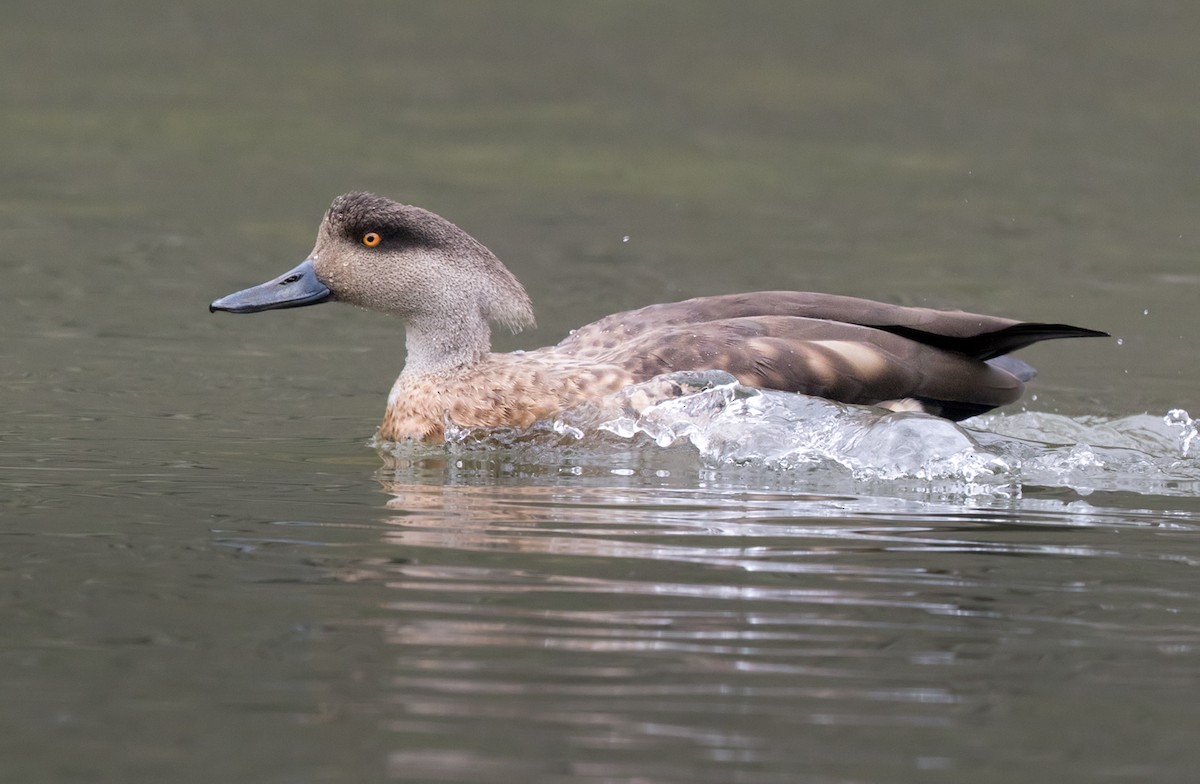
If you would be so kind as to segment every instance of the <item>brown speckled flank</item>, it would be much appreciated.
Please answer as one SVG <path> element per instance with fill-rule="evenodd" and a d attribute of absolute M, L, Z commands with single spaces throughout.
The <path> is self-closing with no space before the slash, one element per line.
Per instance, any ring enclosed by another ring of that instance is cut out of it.
<path fill-rule="evenodd" d="M 275 280 L 215 301 L 209 308 L 243 313 L 339 300 L 397 316 L 406 323 L 407 361 L 391 392 L 378 437 L 388 441 L 441 439 L 446 421 L 465 427 L 526 427 L 565 408 L 665 373 L 689 370 L 724 370 L 748 386 L 800 392 L 844 402 L 925 411 L 960 420 L 1017 400 L 1035 371 L 1007 353 L 1042 340 L 1106 334 L 1063 324 L 1030 323 L 963 312 L 904 307 L 849 297 L 803 292 L 775 291 L 704 297 L 614 314 L 578 329 L 557 345 L 508 355 L 490 352 L 490 321 L 517 331 L 533 323 L 532 307 L 522 285 L 488 249 L 449 221 L 425 210 L 366 193 L 351 193 L 336 198 L 321 223 L 315 247 L 303 265 Z"/>

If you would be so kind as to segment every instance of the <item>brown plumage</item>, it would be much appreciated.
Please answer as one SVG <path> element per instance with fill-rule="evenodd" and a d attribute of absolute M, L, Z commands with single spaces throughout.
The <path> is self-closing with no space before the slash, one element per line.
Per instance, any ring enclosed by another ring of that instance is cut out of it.
<path fill-rule="evenodd" d="M 365 193 L 351 193 L 336 198 L 321 223 L 315 248 L 301 265 L 276 279 L 215 301 L 209 309 L 241 313 L 339 300 L 398 316 L 406 323 L 407 362 L 391 392 L 379 435 L 384 440 L 440 440 L 447 422 L 466 427 L 526 427 L 561 410 L 665 373 L 689 370 L 724 370 L 748 386 L 800 392 L 844 402 L 920 409 L 960 420 L 1017 400 L 1035 371 L 1007 353 L 1042 340 L 1106 335 L 1102 332 L 1060 324 L 1032 323 L 962 312 L 905 307 L 838 295 L 776 291 L 704 297 L 614 314 L 580 328 L 555 346 L 503 355 L 490 352 L 490 320 L 516 331 L 533 324 L 533 309 L 521 284 L 488 249 L 449 221 L 422 209 Z"/>

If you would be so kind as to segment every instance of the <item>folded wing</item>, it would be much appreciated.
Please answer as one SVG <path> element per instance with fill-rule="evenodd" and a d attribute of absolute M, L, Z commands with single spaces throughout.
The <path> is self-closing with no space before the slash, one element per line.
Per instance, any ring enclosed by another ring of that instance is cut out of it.
<path fill-rule="evenodd" d="M 1034 371 L 1027 364 L 1002 355 L 1042 340 L 1105 335 L 1101 332 L 1066 325 L 1031 323 L 962 312 L 905 307 L 848 297 L 800 292 L 761 292 L 694 299 L 615 314 L 577 330 L 554 349 L 622 367 L 641 381 L 668 371 L 722 369 L 749 386 L 799 392 L 849 403 L 870 404 L 910 398 L 919 401 L 927 411 L 960 420 L 1017 400 Z"/>

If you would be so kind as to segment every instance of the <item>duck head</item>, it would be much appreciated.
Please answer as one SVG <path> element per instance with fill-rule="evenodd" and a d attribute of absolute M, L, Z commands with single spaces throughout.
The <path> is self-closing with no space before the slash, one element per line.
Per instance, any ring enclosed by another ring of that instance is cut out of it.
<path fill-rule="evenodd" d="M 496 321 L 516 332 L 534 323 L 529 297 L 515 277 L 487 248 L 457 226 L 432 212 L 368 193 L 355 192 L 336 197 L 322 220 L 313 250 L 300 265 L 272 280 L 211 302 L 210 312 L 249 313 L 339 301 L 397 316 L 406 324 L 408 353 L 405 372 L 433 371 L 472 363 L 490 350 L 489 321 Z"/>

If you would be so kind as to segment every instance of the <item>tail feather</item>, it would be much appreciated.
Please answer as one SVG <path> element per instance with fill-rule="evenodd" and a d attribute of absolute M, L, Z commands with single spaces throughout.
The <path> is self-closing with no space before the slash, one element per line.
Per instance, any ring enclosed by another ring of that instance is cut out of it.
<path fill-rule="evenodd" d="M 1089 337 L 1109 337 L 1108 333 L 1064 324 L 1024 322 L 994 331 L 967 337 L 959 337 L 935 334 L 907 327 L 878 327 L 894 334 L 900 335 L 934 347 L 963 354 L 984 361 L 993 359 L 1044 340 Z"/>

